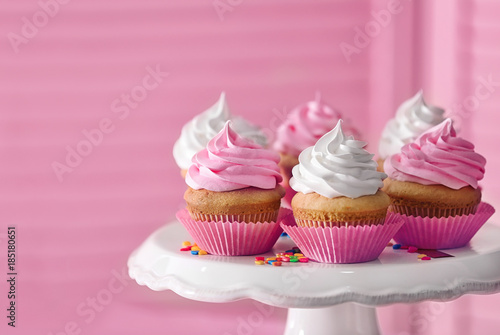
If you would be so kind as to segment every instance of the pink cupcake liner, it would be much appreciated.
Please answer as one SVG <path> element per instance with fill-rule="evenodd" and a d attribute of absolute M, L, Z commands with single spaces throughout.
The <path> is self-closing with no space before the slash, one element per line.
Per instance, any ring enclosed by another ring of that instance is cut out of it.
<path fill-rule="evenodd" d="M 329 227 L 309 227 L 289 226 L 283 225 L 281 226 L 297 245 L 305 256 L 316 261 L 326 263 L 356 263 L 367 262 L 376 259 L 382 252 L 396 232 L 400 229 L 403 224 L 403 220 L 397 216 L 389 212 L 383 225 L 376 225 Z"/>
<path fill-rule="evenodd" d="M 259 222 L 255 223 L 218 221 L 199 221 L 192 219 L 187 209 L 180 210 L 176 214 L 177 219 L 182 223 L 198 246 L 211 254 L 225 256 L 230 256 L 251 255 L 264 253 L 272 249 L 273 246 L 283 231 L 280 224 L 285 225 L 294 224 L 292 212 L 290 210 L 282 208 L 276 221 L 268 222 Z"/>
<path fill-rule="evenodd" d="M 299 226 L 312 227 L 321 227 L 325 225 L 329 227 L 355 226 L 376 225 L 384 224 L 385 218 L 369 220 L 361 220 L 346 222 L 329 222 L 325 221 L 307 220 L 297 219 L 296 217 L 295 221 Z"/>
<path fill-rule="evenodd" d="M 403 214 L 407 216 L 413 216 L 413 212 L 417 214 L 416 216 L 423 217 L 447 217 L 461 215 L 467 215 L 475 213 L 477 210 L 478 205 L 470 207 L 462 208 L 451 209 L 429 208 L 408 208 L 407 206 L 397 205 L 392 204 L 390 210 L 396 213 Z"/>
<path fill-rule="evenodd" d="M 269 222 L 273 221 L 277 218 L 279 213 L 279 209 L 271 212 L 266 212 L 250 214 L 230 215 L 201 214 L 199 213 L 191 213 L 192 218 L 197 221 L 201 221 L 216 222 L 220 221 L 227 222 Z"/>
<path fill-rule="evenodd" d="M 409 216 L 402 214 L 395 214 L 402 218 L 405 223 L 394 237 L 395 241 L 401 244 L 413 246 L 424 249 L 446 249 L 463 247 L 468 243 L 482 226 L 493 214 L 495 210 L 492 206 L 482 201 L 478 207 L 475 214 L 464 215 L 440 218 L 436 217 L 423 217 Z"/>

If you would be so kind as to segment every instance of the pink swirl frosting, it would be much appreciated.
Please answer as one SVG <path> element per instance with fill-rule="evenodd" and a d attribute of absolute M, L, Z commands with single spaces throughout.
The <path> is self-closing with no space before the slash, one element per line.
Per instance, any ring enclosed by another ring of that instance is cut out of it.
<path fill-rule="evenodd" d="M 278 163 L 280 159 L 278 154 L 270 150 L 265 149 L 251 140 L 241 137 L 230 128 L 231 121 L 227 121 L 223 129 L 208 143 L 206 148 L 198 152 L 193 158 L 185 179 L 187 184 L 194 189 L 205 189 L 218 192 L 231 191 L 251 187 L 266 189 L 274 189 L 282 180 L 279 170 Z"/>
<path fill-rule="evenodd" d="M 470 185 L 476 189 L 479 181 L 484 177 L 486 159 L 474 151 L 474 145 L 464 139 L 457 137 L 450 118 L 425 132 L 413 142 L 402 146 L 401 153 L 390 156 L 384 163 L 384 169 L 390 178 L 401 181 L 407 181 L 427 185 L 441 184 L 453 189 L 459 189 Z"/>
<path fill-rule="evenodd" d="M 338 122 L 342 117 L 340 113 L 322 101 L 318 92 L 315 100 L 301 105 L 290 111 L 286 120 L 278 127 L 276 135 L 276 140 L 273 146 L 276 151 L 292 155 L 298 157 L 303 150 L 313 145 L 325 134 L 334 128 Z M 344 121 L 343 128 L 346 135 L 353 135 L 359 139 L 359 133 L 355 128 L 349 125 L 349 122 Z"/>

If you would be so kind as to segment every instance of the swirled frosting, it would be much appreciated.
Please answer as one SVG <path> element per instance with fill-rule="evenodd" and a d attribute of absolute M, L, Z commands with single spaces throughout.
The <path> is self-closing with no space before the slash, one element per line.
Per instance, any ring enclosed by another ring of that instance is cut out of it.
<path fill-rule="evenodd" d="M 305 194 L 315 192 L 325 197 L 332 198 L 343 196 L 351 198 L 355 198 L 366 195 L 374 195 L 383 185 L 382 180 L 387 176 L 383 173 L 377 171 L 377 163 L 372 159 L 373 155 L 365 150 L 366 143 L 355 139 L 351 136 L 345 136 L 342 129 L 342 120 L 339 120 L 335 128 L 319 139 L 315 145 L 304 150 L 299 156 L 299 164 L 294 167 L 292 171 L 293 176 L 289 183 L 292 189 Z"/>
<path fill-rule="evenodd" d="M 440 123 L 444 120 L 444 110 L 439 107 L 425 104 L 422 89 L 416 95 L 401 104 L 397 110 L 396 115 L 393 119 L 389 120 L 384 129 L 379 144 L 379 158 L 385 159 L 389 156 L 400 152 L 402 146 L 415 140 L 421 134 L 427 130 Z"/>
<path fill-rule="evenodd" d="M 276 140 L 272 148 L 279 152 L 297 156 L 305 149 L 315 144 L 319 138 L 332 129 L 341 118 L 341 114 L 328 105 L 323 102 L 318 92 L 314 101 L 310 101 L 297 107 L 290 112 L 285 120 L 278 128 L 276 134 Z M 358 136 L 357 130 L 346 122 L 344 126 L 346 134 Z"/>
<path fill-rule="evenodd" d="M 476 189 L 479 181 L 484 177 L 486 159 L 474 151 L 474 145 L 467 140 L 457 137 L 451 119 L 447 119 L 440 124 L 425 132 L 413 142 L 401 147 L 401 153 L 389 157 L 384 164 L 384 170 L 391 179 L 413 182 L 425 185 L 443 185 L 453 189 L 459 189 L 469 185 Z"/>
<path fill-rule="evenodd" d="M 260 128 L 248 122 L 240 117 L 232 117 L 229 111 L 226 101 L 224 92 L 222 92 L 218 101 L 212 106 L 204 112 L 195 117 L 182 127 L 181 135 L 174 145 L 173 152 L 174 158 L 178 166 L 186 171 L 191 164 L 192 157 L 199 151 L 206 147 L 207 143 L 222 129 L 226 121 L 230 119 L 234 119 L 234 129 L 243 136 L 250 139 L 263 146 L 267 145 L 267 138 Z"/>
<path fill-rule="evenodd" d="M 228 121 L 220 132 L 208 143 L 206 148 L 197 153 L 193 158 L 185 179 L 186 183 L 193 189 L 206 189 L 212 191 L 221 192 L 241 189 L 249 187 L 255 187 L 263 189 L 274 189 L 282 180 L 279 170 L 278 163 L 280 159 L 278 154 L 273 151 L 265 149 L 251 140 L 242 137 L 230 128 L 231 121 Z"/>

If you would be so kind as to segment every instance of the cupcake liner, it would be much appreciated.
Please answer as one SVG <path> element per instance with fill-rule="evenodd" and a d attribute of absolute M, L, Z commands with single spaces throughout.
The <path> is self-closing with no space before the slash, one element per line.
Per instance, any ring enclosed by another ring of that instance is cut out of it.
<path fill-rule="evenodd" d="M 200 213 L 191 213 L 192 218 L 197 221 L 220 222 L 218 221 L 227 222 L 272 222 L 277 218 L 279 213 L 279 209 L 271 212 L 264 212 L 251 214 L 229 215 L 202 214 Z"/>
<path fill-rule="evenodd" d="M 214 255 L 230 256 L 251 255 L 264 253 L 272 249 L 273 246 L 283 231 L 280 225 L 280 222 L 283 226 L 294 224 L 292 212 L 290 210 L 282 208 L 276 221 L 268 222 L 255 222 L 257 223 L 218 221 L 199 221 L 192 219 L 186 208 L 177 212 L 176 217 L 182 223 L 198 246 L 202 249 Z"/>
<path fill-rule="evenodd" d="M 386 217 L 377 219 L 369 220 L 360 220 L 345 222 L 336 222 L 309 220 L 305 220 L 294 218 L 298 226 L 307 227 L 333 227 L 354 226 L 377 225 L 384 224 Z"/>
<path fill-rule="evenodd" d="M 316 261 L 326 263 L 356 263 L 367 262 L 376 259 L 382 252 L 396 232 L 400 229 L 404 222 L 401 218 L 389 212 L 383 225 L 365 225 L 333 227 L 303 227 L 282 225 L 282 227 L 297 245 L 305 256 Z"/>
<path fill-rule="evenodd" d="M 394 237 L 395 241 L 401 244 L 414 246 L 418 248 L 427 249 L 446 249 L 463 247 L 467 244 L 482 226 L 493 214 L 495 210 L 492 206 L 482 201 L 478 207 L 475 214 L 464 215 L 449 217 L 429 217 L 409 216 L 402 214 L 396 214 L 406 222 Z"/>
<path fill-rule="evenodd" d="M 393 212 L 406 215 L 407 216 L 430 217 L 436 217 L 440 218 L 473 214 L 477 211 L 478 205 L 462 208 L 448 209 L 450 208 L 422 208 L 410 207 L 402 205 L 396 205 L 392 204 L 390 210 Z"/>

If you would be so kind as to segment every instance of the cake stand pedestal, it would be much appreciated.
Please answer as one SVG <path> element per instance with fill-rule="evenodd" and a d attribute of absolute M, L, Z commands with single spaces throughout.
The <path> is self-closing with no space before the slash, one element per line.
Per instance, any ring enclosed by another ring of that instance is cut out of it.
<path fill-rule="evenodd" d="M 128 261 L 129 275 L 139 283 L 157 291 L 169 289 L 188 299 L 209 302 L 227 302 L 248 298 L 273 306 L 289 308 L 285 335 L 380 334 L 375 307 L 395 303 L 408 303 L 429 300 L 452 300 L 466 293 L 487 294 L 500 291 L 500 228 L 490 224 L 483 226 L 473 239 L 466 247 L 448 250 L 453 257 L 433 259 L 429 261 L 417 261 L 417 255 L 387 247 L 377 260 L 359 264 L 285 263 L 280 267 L 266 265 L 258 266 L 254 264 L 254 256 L 231 257 L 210 255 L 196 256 L 179 250 L 183 241 L 191 238 L 179 222 L 173 221 L 158 229 L 136 250 L 132 253 Z M 295 245 L 289 238 L 281 237 L 267 257 L 291 248 Z"/>

